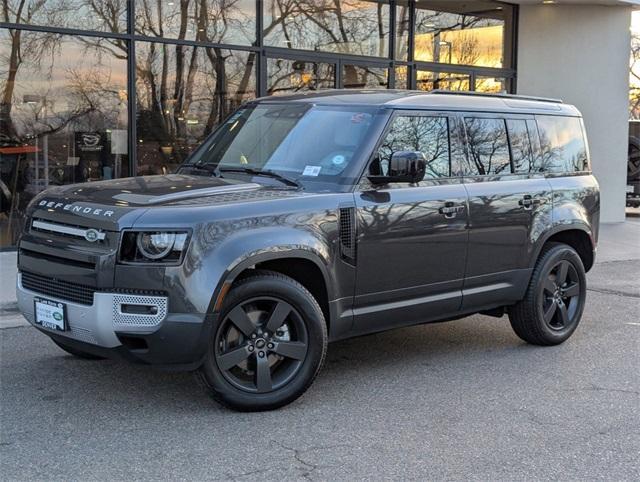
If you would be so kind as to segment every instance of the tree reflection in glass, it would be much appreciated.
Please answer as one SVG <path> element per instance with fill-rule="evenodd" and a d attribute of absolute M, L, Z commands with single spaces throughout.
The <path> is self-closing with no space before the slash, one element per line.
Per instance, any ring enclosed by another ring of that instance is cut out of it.
<path fill-rule="evenodd" d="M 359 89 L 386 89 L 388 86 L 388 68 L 367 67 L 355 65 L 345 64 L 342 72 L 344 88 Z"/>
<path fill-rule="evenodd" d="M 136 64 L 138 175 L 167 173 L 173 171 L 201 142 L 213 129 L 220 122 L 242 103 L 255 97 L 255 72 L 250 53 L 217 48 L 193 47 L 146 42 L 138 42 Z"/>
<path fill-rule="evenodd" d="M 254 43 L 256 34 L 256 0 L 177 0 L 173 2 L 169 2 L 162 0 L 136 0 L 135 32 L 147 36 L 192 40 L 241 45 L 249 45 Z"/>
<path fill-rule="evenodd" d="M 378 160 L 382 173 L 386 173 L 389 163 L 394 152 L 405 151 L 418 151 L 424 154 L 426 161 L 426 173 L 425 178 L 434 178 L 450 176 L 449 147 L 449 130 L 447 118 L 431 116 L 398 116 L 393 121 L 390 129 L 378 150 Z"/>
<path fill-rule="evenodd" d="M 0 190 L 2 197 L 0 220 L 2 235 L 0 245 L 13 244 L 21 226 L 23 213 L 29 201 L 37 194 L 49 186 L 111 178 L 128 174 L 127 128 L 128 124 L 126 69 L 126 46 L 115 54 L 110 50 L 116 47 L 106 44 L 102 49 L 100 42 L 90 38 L 10 29 L 0 29 Z"/>
<path fill-rule="evenodd" d="M 346 0 L 264 0 L 265 27 L 264 32 L 265 45 L 288 48 L 382 57 L 389 56 L 388 44 L 390 9 L 388 2 L 380 1 Z"/>
<path fill-rule="evenodd" d="M 449 12 L 433 10 L 429 8 L 433 2 L 418 1 L 416 13 L 414 58 L 419 61 L 438 62 L 451 64 L 493 67 L 503 67 L 503 61 L 505 25 L 505 12 L 502 6 L 489 2 L 469 2 L 465 4 L 459 2 L 446 8 Z"/>
<path fill-rule="evenodd" d="M 127 8 L 127 0 L 0 0 L 0 21 L 10 23 L 91 30 L 113 33 L 125 33 L 127 28 L 126 16 Z"/>
<path fill-rule="evenodd" d="M 269 95 L 283 95 L 312 90 L 335 88 L 335 65 L 327 63 L 299 61 L 280 59 L 268 59 L 267 64 L 267 91 Z"/>
<path fill-rule="evenodd" d="M 505 122 L 503 119 L 481 118 L 474 118 L 468 117 L 464 120 L 466 129 L 469 149 L 469 157 L 472 163 L 469 172 L 476 175 L 489 175 L 508 174 L 511 172 L 510 167 L 510 157 Z"/>

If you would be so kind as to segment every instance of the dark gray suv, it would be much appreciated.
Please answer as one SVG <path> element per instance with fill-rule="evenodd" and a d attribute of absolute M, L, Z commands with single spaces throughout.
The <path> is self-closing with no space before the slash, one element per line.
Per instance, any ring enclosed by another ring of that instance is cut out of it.
<path fill-rule="evenodd" d="M 295 400 L 310 386 L 322 366 L 328 342 L 403 326 L 460 318 L 478 312 L 499 317 L 507 313 L 517 336 L 534 345 L 555 345 L 566 341 L 578 326 L 586 300 L 585 274 L 593 265 L 598 234 L 599 188 L 591 172 L 583 123 L 578 110 L 559 101 L 510 96 L 392 91 L 331 91 L 284 98 L 262 98 L 239 109 L 212 134 L 176 174 L 87 183 L 50 189 L 32 201 L 26 228 L 19 244 L 18 302 L 26 319 L 68 353 L 85 358 L 120 356 L 137 362 L 195 371 L 212 395 L 224 404 L 240 410 L 274 409 Z"/>

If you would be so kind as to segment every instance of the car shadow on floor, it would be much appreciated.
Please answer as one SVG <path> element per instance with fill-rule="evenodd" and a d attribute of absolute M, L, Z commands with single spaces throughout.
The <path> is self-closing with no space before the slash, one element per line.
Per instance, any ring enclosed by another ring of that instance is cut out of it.
<path fill-rule="evenodd" d="M 325 366 L 305 400 L 294 405 L 299 407 L 311 401 L 322 404 L 322 398 L 354 397 L 358 390 L 366 389 L 370 383 L 388 379 L 397 382 L 410 374 L 445 367 L 449 370 L 464 372 L 483 363 L 496 363 L 515 352 L 526 352 L 536 349 L 521 342 L 512 332 L 506 317 L 498 319 L 475 315 L 458 321 L 409 327 L 337 342 L 329 345 Z M 39 337 L 40 353 L 20 368 L 27 376 L 39 399 L 46 404 L 60 400 L 72 405 L 83 405 L 88 402 L 92 408 L 123 405 L 129 407 L 163 406 L 165 410 L 200 411 L 207 405 L 218 408 L 196 383 L 192 373 L 173 373 L 116 360 L 91 361 L 77 359 L 61 351 L 45 337 Z M 4 381 L 10 384 L 14 373 Z M 25 390 L 23 386 L 14 388 L 18 391 Z M 317 386 L 322 386 L 322 390 L 313 390 Z"/>

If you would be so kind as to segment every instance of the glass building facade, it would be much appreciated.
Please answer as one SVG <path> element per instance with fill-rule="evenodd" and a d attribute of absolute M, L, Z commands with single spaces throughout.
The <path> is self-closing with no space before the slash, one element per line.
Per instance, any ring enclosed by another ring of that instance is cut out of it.
<path fill-rule="evenodd" d="M 24 224 L 23 213 L 31 198 L 49 186 L 130 176 L 168 173 L 174 170 L 231 111 L 252 98 L 328 88 L 511 91 L 515 90 L 515 6 L 497 1 L 263 0 L 0 0 L 0 249 L 14 246 Z"/>

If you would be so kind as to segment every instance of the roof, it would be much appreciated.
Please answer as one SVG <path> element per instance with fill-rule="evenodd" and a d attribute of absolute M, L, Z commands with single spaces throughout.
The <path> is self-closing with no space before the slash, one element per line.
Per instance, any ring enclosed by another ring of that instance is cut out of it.
<path fill-rule="evenodd" d="M 280 103 L 284 102 L 307 103 L 318 105 L 361 105 L 376 106 L 400 109 L 422 109 L 478 111 L 495 112 L 553 114 L 558 115 L 580 116 L 580 112 L 576 108 L 557 99 L 548 99 L 524 96 L 467 92 L 387 90 L 335 90 L 310 91 L 293 95 L 265 97 L 256 100 L 261 103 Z"/>

